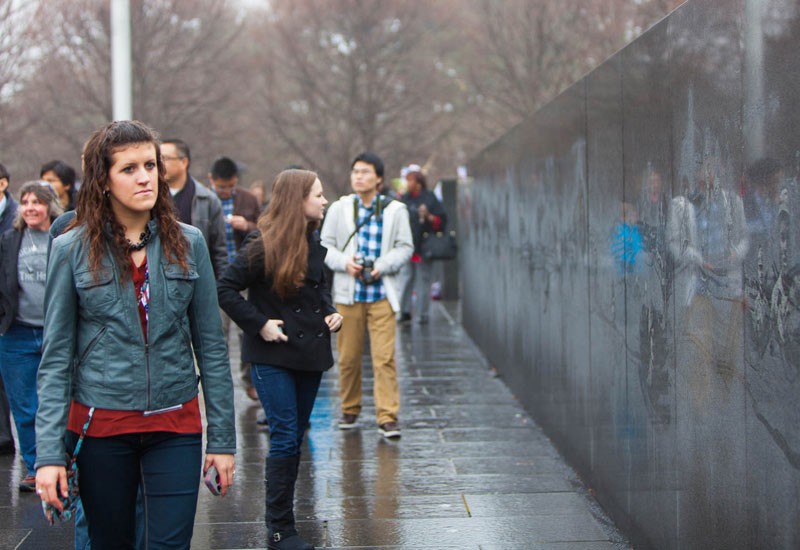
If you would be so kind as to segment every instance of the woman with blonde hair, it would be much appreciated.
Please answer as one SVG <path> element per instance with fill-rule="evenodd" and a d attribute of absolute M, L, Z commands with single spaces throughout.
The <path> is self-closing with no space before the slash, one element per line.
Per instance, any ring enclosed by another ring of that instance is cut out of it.
<path fill-rule="evenodd" d="M 314 172 L 290 169 L 280 173 L 275 180 L 268 209 L 259 217 L 258 232 L 251 233 L 243 248 L 218 283 L 220 304 L 225 311 L 243 330 L 242 359 L 252 364 L 252 378 L 270 426 L 270 447 L 265 467 L 267 544 L 271 550 L 306 550 L 314 548 L 300 538 L 295 527 L 293 502 L 302 442 L 323 373 L 333 365 L 330 335 L 341 327 L 342 317 L 333 306 L 324 275 L 324 259 L 327 251 L 319 242 L 318 228 L 323 217 L 326 203 L 321 183 Z M 249 289 L 246 301 L 239 292 Z"/>

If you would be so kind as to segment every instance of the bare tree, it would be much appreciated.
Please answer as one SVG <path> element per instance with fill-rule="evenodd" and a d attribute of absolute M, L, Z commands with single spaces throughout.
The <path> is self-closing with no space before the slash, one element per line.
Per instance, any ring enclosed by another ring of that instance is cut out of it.
<path fill-rule="evenodd" d="M 534 2 L 527 0 L 474 0 L 470 36 L 470 58 L 475 60 L 469 67 L 469 78 L 482 121 L 499 131 L 509 127 L 537 109 L 617 50 L 683 0 L 644 0 L 640 2 L 609 2 L 605 0 L 546 0 Z"/>
<path fill-rule="evenodd" d="M 263 122 L 266 136 L 280 142 L 287 154 L 284 163 L 296 162 L 318 170 L 334 187 L 343 192 L 348 188 L 349 161 L 362 149 L 374 150 L 386 158 L 391 171 L 397 171 L 401 163 L 427 158 L 435 153 L 438 143 L 458 125 L 457 84 L 441 51 L 438 32 L 446 20 L 445 15 L 436 9 L 410 0 L 387 2 L 376 0 L 297 0 L 293 2 L 278 2 L 259 26 L 256 73 L 259 79 L 255 95 L 255 111 Z"/>
<path fill-rule="evenodd" d="M 428 165 L 434 178 L 453 174 L 455 167 L 594 66 L 679 0 L 612 1 L 604 0 L 503 0 L 439 0 L 433 4 L 409 0 L 276 0 L 259 6 L 232 0 L 132 0 L 134 116 L 154 126 L 166 137 L 182 137 L 192 145 L 194 174 L 202 176 L 213 157 L 224 153 L 247 165 L 251 179 L 270 179 L 287 164 L 296 163 L 318 170 L 326 184 L 341 192 L 348 190 L 348 163 L 359 150 L 373 149 L 386 159 L 389 178 L 409 161 Z M 107 0 L 0 0 L 0 112 L 4 131 L 0 138 L 6 163 L 26 167 L 30 177 L 42 161 L 58 157 L 78 166 L 80 149 L 90 132 L 111 118 L 109 7 Z M 12 6 L 36 13 L 30 29 L 15 23 Z"/>
<path fill-rule="evenodd" d="M 24 164 L 13 155 L 8 154 L 13 144 L 23 141 L 31 119 L 35 117 L 35 113 L 29 112 L 20 100 L 20 94 L 34 73 L 36 54 L 31 47 L 34 43 L 31 30 L 33 11 L 29 5 L 11 0 L 0 0 L 0 120 L 2 127 L 0 134 L 0 149 L 5 157 L 0 160 L 15 176 L 15 181 L 19 179 L 16 175 L 18 169 Z"/>
<path fill-rule="evenodd" d="M 234 46 L 243 25 L 235 5 L 227 0 L 197 0 L 190 2 L 175 0 L 134 0 L 131 5 L 134 117 L 142 120 L 166 135 L 183 137 L 196 146 L 198 157 L 205 161 L 237 133 L 224 122 L 230 109 L 229 100 L 237 92 L 232 83 L 236 81 L 237 69 Z M 33 129 L 38 136 L 34 143 L 40 161 L 57 156 L 77 164 L 80 150 L 89 133 L 112 118 L 109 2 L 102 0 L 71 0 L 67 2 L 40 2 L 35 20 L 48 23 L 38 29 L 37 42 L 41 54 L 34 79 L 20 96 L 25 102 L 38 107 L 39 119 Z"/>

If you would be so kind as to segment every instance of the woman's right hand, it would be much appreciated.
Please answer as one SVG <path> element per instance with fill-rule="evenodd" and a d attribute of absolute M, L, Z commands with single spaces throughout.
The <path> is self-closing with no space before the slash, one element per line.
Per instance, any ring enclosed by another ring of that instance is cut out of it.
<path fill-rule="evenodd" d="M 260 334 L 263 339 L 268 342 L 283 342 L 288 341 L 288 337 L 283 332 L 281 327 L 285 323 L 281 320 L 277 319 L 270 319 L 260 330 Z"/>
<path fill-rule="evenodd" d="M 38 469 L 36 475 L 36 491 L 42 501 L 56 508 L 59 512 L 63 512 L 63 506 L 61 498 L 67 498 L 69 490 L 67 480 L 66 468 L 64 466 L 53 465 L 49 466 L 43 466 Z M 61 490 L 61 496 L 57 495 L 59 487 Z"/>

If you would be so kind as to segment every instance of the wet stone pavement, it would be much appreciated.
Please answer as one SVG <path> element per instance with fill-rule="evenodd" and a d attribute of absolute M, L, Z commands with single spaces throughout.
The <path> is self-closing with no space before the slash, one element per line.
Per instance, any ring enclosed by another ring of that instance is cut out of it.
<path fill-rule="evenodd" d="M 379 435 L 374 416 L 369 359 L 365 357 L 364 407 L 356 430 L 338 431 L 337 377 L 335 368 L 324 375 L 303 454 L 296 496 L 298 531 L 318 548 L 345 549 L 443 549 L 508 550 L 562 549 L 599 550 L 630 548 L 625 539 L 588 494 L 572 470 L 566 466 L 542 431 L 525 413 L 460 328 L 458 303 L 433 304 L 431 325 L 401 325 L 398 330 L 397 357 L 401 394 L 401 440 L 388 442 Z M 265 549 L 263 469 L 269 434 L 255 423 L 261 408 L 236 387 L 239 440 L 236 483 L 228 497 L 220 500 L 201 487 L 192 549 Z M 73 523 L 52 527 L 45 524 L 36 495 L 17 492 L 21 466 L 15 457 L 0 456 L 0 549 L 72 549 Z"/>

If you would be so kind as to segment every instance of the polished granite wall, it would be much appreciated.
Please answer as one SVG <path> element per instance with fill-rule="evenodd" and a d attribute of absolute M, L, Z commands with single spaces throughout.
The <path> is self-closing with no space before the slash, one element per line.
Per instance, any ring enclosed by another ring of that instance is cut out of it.
<path fill-rule="evenodd" d="M 691 0 L 480 154 L 469 166 L 474 179 L 459 191 L 460 258 L 465 326 L 521 402 L 535 416 L 638 548 L 800 548 L 800 206 L 800 55 L 800 5 L 794 0 Z"/>

